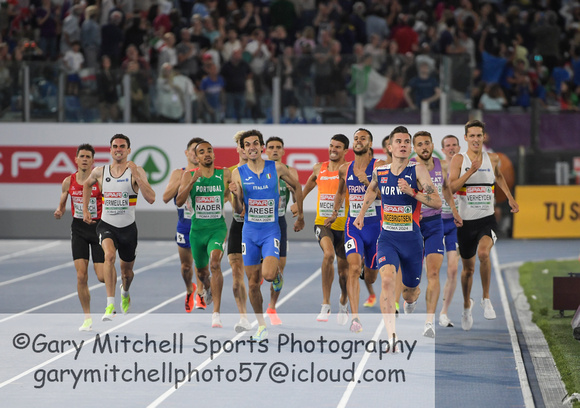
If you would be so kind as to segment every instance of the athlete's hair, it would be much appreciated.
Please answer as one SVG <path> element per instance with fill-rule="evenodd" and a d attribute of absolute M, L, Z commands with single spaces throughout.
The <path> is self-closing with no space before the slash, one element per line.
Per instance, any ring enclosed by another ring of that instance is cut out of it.
<path fill-rule="evenodd" d="M 198 144 L 205 140 L 204 139 L 199 137 L 194 137 L 189 141 L 187 145 L 187 149 L 189 149 L 191 145 L 195 143 Z"/>
<path fill-rule="evenodd" d="M 110 146 L 112 146 L 113 141 L 116 139 L 122 139 L 126 141 L 127 143 L 127 147 L 130 148 L 130 141 L 129 137 L 123 134 L 116 134 L 111 138 L 110 142 Z"/>
<path fill-rule="evenodd" d="M 358 128 L 353 134 L 353 135 L 357 133 L 359 131 L 365 131 L 370 137 L 372 143 L 373 140 L 373 136 L 372 134 L 368 129 L 364 128 L 360 127 L 362 128 Z"/>
<path fill-rule="evenodd" d="M 279 142 L 283 145 L 281 146 L 284 147 L 284 142 L 282 138 L 276 136 L 272 136 L 266 140 L 265 145 L 268 146 L 268 143 L 271 142 Z"/>
<path fill-rule="evenodd" d="M 374 149 L 371 147 L 370 147 L 368 152 L 369 152 L 371 158 L 375 157 L 374 156 Z"/>
<path fill-rule="evenodd" d="M 474 127 L 481 127 L 482 129 L 482 131 L 485 135 L 485 123 L 479 120 L 475 119 L 475 120 L 468 121 L 465 125 L 465 134 L 467 134 L 469 128 Z"/>
<path fill-rule="evenodd" d="M 443 149 L 445 141 L 445 140 L 449 138 L 454 138 L 459 146 L 459 140 L 456 136 L 452 135 L 448 135 L 444 137 L 441 142 L 441 146 Z"/>
<path fill-rule="evenodd" d="M 209 141 L 199 138 L 200 140 L 196 145 L 194 149 L 194 152 L 197 156 L 197 152 L 198 146 L 205 143 L 205 144 L 209 144 L 212 148 L 213 147 Z"/>
<path fill-rule="evenodd" d="M 416 138 L 421 136 L 425 136 L 430 138 L 430 139 L 432 143 L 432 135 L 427 131 L 418 131 L 413 135 L 413 139 L 412 141 L 414 146 Z"/>
<path fill-rule="evenodd" d="M 382 146 L 384 150 L 389 143 L 390 145 L 390 140 L 391 136 L 390 134 L 386 136 L 385 136 L 382 141 L 381 146 Z"/>
<path fill-rule="evenodd" d="M 259 140 L 260 145 L 264 147 L 264 142 L 262 133 L 255 129 L 251 129 L 253 130 L 248 130 L 246 131 L 241 135 L 239 143 L 242 148 L 244 147 L 244 142 L 246 138 L 254 136 L 257 136 Z"/>
<path fill-rule="evenodd" d="M 247 131 L 239 131 L 237 132 L 236 132 L 233 138 L 233 139 L 240 148 L 241 146 L 239 142 L 241 138 L 241 136 Z"/>
<path fill-rule="evenodd" d="M 349 140 L 347 136 L 343 134 L 336 134 L 330 139 L 333 140 L 343 143 L 345 151 L 346 150 L 348 150 L 349 146 Z"/>
<path fill-rule="evenodd" d="M 405 133 L 411 136 L 408 130 L 405 126 L 398 126 L 394 128 L 389 135 L 390 138 L 392 138 L 394 134 L 399 133 Z M 390 143 L 392 143 L 392 140 L 390 140 Z"/>
<path fill-rule="evenodd" d="M 76 156 L 78 156 L 79 152 L 82 150 L 90 151 L 92 154 L 93 159 L 95 155 L 95 152 L 94 147 L 90 144 L 85 143 L 78 146 L 76 153 Z"/>

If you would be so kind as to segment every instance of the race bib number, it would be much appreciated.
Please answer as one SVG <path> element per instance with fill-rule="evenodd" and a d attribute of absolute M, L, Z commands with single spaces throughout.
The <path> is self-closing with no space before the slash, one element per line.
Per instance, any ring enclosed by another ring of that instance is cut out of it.
<path fill-rule="evenodd" d="M 242 255 L 246 255 L 246 247 L 245 243 L 242 243 Z"/>
<path fill-rule="evenodd" d="M 353 239 L 349 239 L 351 240 L 346 241 L 344 245 L 345 249 L 345 252 L 350 252 L 348 251 L 352 250 L 356 248 L 355 240 Z"/>
<path fill-rule="evenodd" d="M 177 232 L 176 235 L 176 242 L 179 244 L 186 244 L 186 242 L 185 235 L 181 233 Z"/>
<path fill-rule="evenodd" d="M 493 207 L 494 197 L 494 190 L 492 186 L 467 186 L 466 189 L 466 199 L 468 208 L 475 210 L 488 210 Z"/>
<path fill-rule="evenodd" d="M 360 194 L 352 194 L 349 196 L 350 204 L 350 217 L 356 218 L 360 213 L 364 200 L 364 195 Z M 365 214 L 365 218 L 368 217 L 373 217 L 377 215 L 374 203 L 367 210 Z"/>
<path fill-rule="evenodd" d="M 120 215 L 126 213 L 129 209 L 129 194 L 125 192 L 103 192 L 103 211 L 111 215 Z"/>
<path fill-rule="evenodd" d="M 318 211 L 318 215 L 323 218 L 327 218 L 331 217 L 334 209 L 334 202 L 335 194 L 320 194 L 319 207 Z M 337 217 L 345 217 L 345 208 L 343 203 L 338 211 Z"/>
<path fill-rule="evenodd" d="M 442 207 L 441 207 L 443 215 L 444 214 L 451 214 L 452 212 L 450 205 L 447 202 L 443 196 L 442 198 Z M 459 208 L 458 195 L 456 194 L 453 195 L 454 203 L 456 208 Z"/>
<path fill-rule="evenodd" d="M 83 197 L 72 196 L 71 198 L 73 203 L 74 211 L 73 217 L 81 219 L 83 218 Z M 97 203 L 95 197 L 90 197 L 89 202 L 89 206 L 88 206 L 90 214 L 92 219 L 97 219 Z"/>
<path fill-rule="evenodd" d="M 233 212 L 233 219 L 237 221 L 238 222 L 243 223 L 245 221 L 243 216 L 242 215 L 235 212 Z"/>
<path fill-rule="evenodd" d="M 274 199 L 249 199 L 247 211 L 248 221 L 252 222 L 261 223 L 275 222 L 275 212 L 276 208 Z"/>
<path fill-rule="evenodd" d="M 184 216 L 185 219 L 192 219 L 194 214 L 193 204 L 192 203 L 191 198 L 192 197 L 188 196 L 183 206 Z"/>
<path fill-rule="evenodd" d="M 413 231 L 412 206 L 410 205 L 401 205 L 397 206 L 389 205 L 383 205 L 383 229 L 387 231 L 402 232 Z"/>
<path fill-rule="evenodd" d="M 280 195 L 279 199 L 278 214 L 280 216 L 284 216 L 286 212 L 286 208 L 287 204 L 286 199 L 286 195 Z"/>
<path fill-rule="evenodd" d="M 221 196 L 195 196 L 195 219 L 217 219 L 221 218 L 222 214 Z"/>

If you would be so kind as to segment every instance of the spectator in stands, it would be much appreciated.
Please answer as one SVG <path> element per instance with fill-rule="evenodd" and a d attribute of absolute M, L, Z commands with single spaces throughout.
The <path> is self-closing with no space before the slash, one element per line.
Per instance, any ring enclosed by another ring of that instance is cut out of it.
<path fill-rule="evenodd" d="M 167 62 L 161 65 L 159 74 L 156 85 L 157 87 L 155 106 L 159 121 L 163 123 L 177 123 L 183 120 L 185 109 L 185 95 L 183 90 L 174 83 L 174 73 L 172 65 Z"/>
<path fill-rule="evenodd" d="M 520 59 L 515 61 L 513 72 L 505 79 L 510 86 L 510 93 L 511 105 L 524 107 L 526 108 L 531 106 L 531 98 L 534 92 L 534 83 L 525 68 L 524 62 Z"/>
<path fill-rule="evenodd" d="M 242 50 L 238 48 L 233 51 L 231 59 L 224 64 L 221 70 L 221 75 L 225 81 L 226 113 L 226 117 L 235 119 L 237 123 L 240 123 L 245 111 L 245 100 L 246 82 L 251 79 L 251 70 L 249 65 L 242 57 Z M 284 81 L 283 83 L 283 93 L 284 91 Z"/>
<path fill-rule="evenodd" d="M 560 108 L 561 110 L 572 111 L 576 111 L 580 110 L 579 105 L 579 99 L 578 95 L 574 90 L 572 81 L 563 81 L 560 85 L 560 91 L 558 99 Z"/>
<path fill-rule="evenodd" d="M 84 54 L 86 67 L 91 68 L 97 68 L 99 64 L 98 62 L 101 45 L 101 29 L 97 21 L 98 13 L 98 8 L 95 6 L 88 6 L 85 10 L 85 19 L 81 26 L 81 44 Z"/>
<path fill-rule="evenodd" d="M 229 61 L 234 50 L 237 49 L 242 49 L 242 45 L 240 40 L 236 29 L 233 25 L 227 28 L 227 39 L 223 45 L 222 54 L 224 61 Z"/>
<path fill-rule="evenodd" d="M 386 18 L 387 17 L 385 11 L 379 4 L 375 3 L 371 7 L 365 20 L 366 24 L 366 34 L 368 39 L 373 34 L 378 35 L 381 40 L 385 39 L 389 37 L 390 33 Z"/>
<path fill-rule="evenodd" d="M 486 85 L 484 93 L 480 96 L 478 108 L 489 111 L 498 111 L 502 110 L 508 106 L 508 102 L 504 94 L 503 90 L 498 83 Z"/>
<path fill-rule="evenodd" d="M 386 60 L 386 49 L 388 44 L 388 40 L 381 40 L 377 34 L 371 34 L 369 43 L 365 44 L 364 48 L 364 53 L 372 55 L 373 59 L 373 68 L 381 73 Z"/>
<path fill-rule="evenodd" d="M 262 27 L 262 23 L 259 11 L 259 9 L 255 7 L 252 1 L 245 1 L 242 6 L 242 10 L 241 17 L 238 23 L 238 28 L 239 32 L 245 34 L 252 35 L 255 29 Z"/>
<path fill-rule="evenodd" d="M 198 49 L 196 44 L 192 43 L 190 39 L 191 34 L 188 28 L 182 28 L 180 32 L 181 40 L 176 46 L 177 58 L 177 64 L 175 68 L 177 70 L 182 74 L 188 77 L 193 81 L 196 77 L 199 70 L 199 63 L 197 56 Z"/>
<path fill-rule="evenodd" d="M 311 26 L 306 26 L 300 34 L 294 44 L 294 53 L 297 57 L 301 56 L 305 45 L 309 45 L 311 51 L 316 47 L 315 34 L 315 29 Z"/>
<path fill-rule="evenodd" d="M 418 75 L 410 80 L 404 89 L 406 102 L 411 109 L 420 109 L 423 102 L 428 102 L 431 109 L 435 109 L 438 105 L 437 103 L 440 97 L 440 93 L 439 82 L 436 76 L 432 72 L 432 66 L 426 62 L 421 62 L 418 67 Z"/>
<path fill-rule="evenodd" d="M 275 27 L 280 25 L 284 27 L 290 38 L 294 38 L 297 22 L 297 16 L 296 11 L 294 5 L 291 1 L 287 0 L 274 0 L 271 2 L 270 11 L 271 25 Z"/>
<path fill-rule="evenodd" d="M 71 49 L 67 51 L 63 57 L 63 63 L 67 76 L 66 93 L 67 95 L 78 96 L 81 84 L 80 71 L 84 63 L 84 57 L 80 49 L 80 42 L 76 40 L 71 43 Z"/>
<path fill-rule="evenodd" d="M 223 77 L 218 74 L 217 68 L 212 61 L 208 66 L 208 74 L 202 79 L 200 88 L 201 94 L 201 102 L 203 106 L 204 118 L 204 123 L 224 123 L 224 107 L 225 91 L 224 93 L 225 83 Z"/>
<path fill-rule="evenodd" d="M 407 52 L 411 52 L 415 53 L 418 51 L 419 39 L 418 33 L 414 29 L 415 23 L 415 19 L 413 15 L 405 15 L 402 20 L 402 24 L 394 33 L 392 39 L 398 43 L 398 49 L 401 54 L 406 54 Z"/>
<path fill-rule="evenodd" d="M 161 71 L 161 66 L 166 63 L 170 64 L 172 68 L 177 65 L 178 61 L 177 56 L 177 52 L 175 46 L 176 41 L 174 33 L 168 32 L 163 35 L 164 46 L 160 50 L 158 60 L 158 70 Z"/>
<path fill-rule="evenodd" d="M 333 90 L 332 96 L 332 105 L 336 107 L 342 108 L 347 106 L 347 75 L 350 68 L 351 64 L 341 53 L 341 43 L 337 40 L 331 40 L 330 51 L 329 53 L 332 64 L 331 80 L 330 79 Z"/>
<path fill-rule="evenodd" d="M 84 11 L 84 6 L 81 4 L 75 4 L 72 8 L 70 14 L 66 17 L 65 17 L 62 25 L 60 41 L 60 51 L 61 55 L 65 55 L 67 51 L 71 50 L 73 42 L 77 41 L 80 42 L 81 38 L 81 24 L 80 26 L 81 17 Z"/>
<path fill-rule="evenodd" d="M 332 97 L 334 92 L 333 85 L 331 80 L 334 67 L 334 60 L 331 58 L 330 49 L 332 39 L 329 31 L 325 30 L 321 32 L 321 40 L 314 50 L 314 81 L 315 93 L 314 106 L 319 107 L 332 105 Z"/>
<path fill-rule="evenodd" d="M 142 15 L 138 15 L 133 18 L 129 28 L 125 32 L 123 50 L 124 53 L 129 44 L 134 44 L 143 56 L 144 50 L 147 45 L 145 41 L 149 34 L 148 33 L 151 28 L 150 24 L 146 17 Z"/>
<path fill-rule="evenodd" d="M 101 121 L 104 123 L 109 122 L 115 122 L 118 120 L 119 112 L 118 104 L 119 98 L 117 87 L 120 83 L 120 79 L 117 71 L 111 70 L 111 62 L 109 57 L 105 55 L 101 59 L 101 68 L 97 75 L 97 88 L 99 104 L 99 109 L 101 117 Z"/>
<path fill-rule="evenodd" d="M 112 67 L 116 68 L 120 66 L 122 53 L 122 47 L 124 39 L 124 34 L 121 25 L 123 16 L 120 11 L 115 11 L 111 13 L 109 24 L 102 26 L 101 31 L 101 37 L 102 41 L 101 46 L 101 55 L 107 55 L 111 59 Z"/>
<path fill-rule="evenodd" d="M 58 57 L 58 31 L 57 33 L 58 28 L 61 23 L 59 16 L 60 16 L 61 6 L 53 6 L 50 0 L 42 0 L 40 7 L 36 8 L 35 17 L 36 15 L 36 23 L 39 28 L 39 46 L 45 58 L 50 61 L 55 61 Z"/>
<path fill-rule="evenodd" d="M 201 17 L 199 14 L 194 14 L 191 19 L 191 42 L 197 46 L 197 55 L 202 55 L 211 48 L 211 44 L 208 39 L 203 33 L 203 25 Z"/>
<path fill-rule="evenodd" d="M 150 108 L 149 85 L 148 76 L 140 67 L 138 62 L 134 61 L 130 61 L 127 65 L 126 73 L 130 75 L 130 97 L 132 122 L 141 122 L 146 123 L 150 121 Z"/>
<path fill-rule="evenodd" d="M 350 24 L 354 27 L 355 33 L 355 43 L 365 44 L 367 41 L 366 23 L 365 19 L 366 7 L 365 3 L 361 1 L 357 1 L 353 6 L 352 14 L 350 14 L 349 19 Z"/>
<path fill-rule="evenodd" d="M 535 41 L 535 54 L 542 56 L 545 66 L 551 71 L 558 63 L 561 57 L 560 50 L 560 41 L 561 31 L 557 24 L 557 16 L 555 12 L 549 9 L 546 13 L 538 11 L 534 14 L 534 22 L 531 27 L 530 32 Z"/>
<path fill-rule="evenodd" d="M 253 109 L 252 115 L 255 120 L 260 117 L 264 117 L 262 103 L 268 87 L 266 76 L 271 56 L 271 54 L 265 42 L 264 32 L 262 29 L 256 28 L 252 34 L 252 39 L 247 45 L 245 49 L 245 53 L 252 71 L 252 76 L 256 98 L 256 103 Z"/>

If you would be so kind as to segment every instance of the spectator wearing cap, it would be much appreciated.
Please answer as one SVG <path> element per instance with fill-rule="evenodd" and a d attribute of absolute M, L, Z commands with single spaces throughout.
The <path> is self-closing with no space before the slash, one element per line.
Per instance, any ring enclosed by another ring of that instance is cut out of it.
<path fill-rule="evenodd" d="M 99 64 L 99 56 L 101 45 L 101 28 L 97 22 L 98 10 L 96 6 L 88 6 L 85 10 L 85 19 L 81 26 L 81 46 L 84 54 L 86 67 L 91 68 L 97 68 Z"/>

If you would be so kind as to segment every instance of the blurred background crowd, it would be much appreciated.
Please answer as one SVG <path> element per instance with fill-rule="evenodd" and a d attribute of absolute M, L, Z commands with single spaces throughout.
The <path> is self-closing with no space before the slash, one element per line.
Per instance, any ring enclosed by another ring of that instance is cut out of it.
<path fill-rule="evenodd" d="M 363 95 L 364 108 L 375 110 L 419 110 L 424 106 L 437 110 L 444 90 L 452 110 L 481 109 L 485 111 L 527 110 L 536 98 L 544 110 L 579 110 L 580 80 L 580 4 L 576 1 L 381 0 L 354 1 L 346 0 L 11 0 L 0 2 L 0 115 L 22 110 L 24 88 L 29 89 L 36 114 L 56 112 L 59 91 L 63 96 L 68 120 L 114 122 L 123 120 L 123 109 L 130 104 L 130 122 L 272 122 L 272 106 L 277 104 L 282 114 L 281 123 L 320 123 L 320 112 L 348 112 L 354 110 L 357 95 Z"/>

